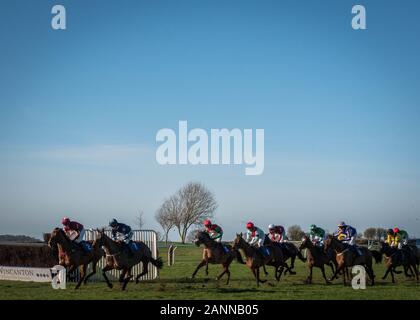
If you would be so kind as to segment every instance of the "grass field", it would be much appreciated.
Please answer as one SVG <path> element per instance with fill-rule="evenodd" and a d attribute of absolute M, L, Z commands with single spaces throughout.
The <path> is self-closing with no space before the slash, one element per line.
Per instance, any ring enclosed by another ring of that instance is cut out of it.
<path fill-rule="evenodd" d="M 269 268 L 268 282 L 257 287 L 250 271 L 246 266 L 233 262 L 231 269 L 231 283 L 226 286 L 223 278 L 219 283 L 214 279 L 221 270 L 221 266 L 213 265 L 209 267 L 210 275 L 206 276 L 203 268 L 198 274 L 196 279 L 191 281 L 190 277 L 201 258 L 202 249 L 191 246 L 179 247 L 176 251 L 176 261 L 174 266 L 168 267 L 166 261 L 165 252 L 161 250 L 165 265 L 161 272 L 158 280 L 138 284 L 130 283 L 125 292 L 120 291 L 119 286 L 115 284 L 114 289 L 110 289 L 103 283 L 90 283 L 79 290 L 74 290 L 74 284 L 68 284 L 67 290 L 54 290 L 49 283 L 42 284 L 23 282 L 0 281 L 0 299 L 58 299 L 62 300 L 77 299 L 268 299 L 408 299 L 420 300 L 420 284 L 416 284 L 413 280 L 405 279 L 404 275 L 397 275 L 397 284 L 392 284 L 389 278 L 385 281 L 380 279 L 384 273 L 384 265 L 374 265 L 377 283 L 374 287 L 367 286 L 366 290 L 354 290 L 350 286 L 344 287 L 341 280 L 337 280 L 331 285 L 325 285 L 318 268 L 314 272 L 314 284 L 310 285 L 303 284 L 307 274 L 306 266 L 298 260 L 296 266 L 297 275 L 288 275 L 283 277 L 279 283 L 274 280 L 273 273 L 273 268 Z"/>

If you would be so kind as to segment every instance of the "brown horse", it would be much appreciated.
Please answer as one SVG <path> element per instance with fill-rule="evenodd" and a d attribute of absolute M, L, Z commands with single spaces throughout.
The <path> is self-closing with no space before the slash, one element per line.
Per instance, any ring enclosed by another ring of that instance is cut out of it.
<path fill-rule="evenodd" d="M 408 247 L 401 249 L 394 248 L 390 247 L 388 243 L 382 242 L 381 243 L 380 253 L 386 256 L 385 262 L 387 269 L 382 279 L 385 280 L 389 273 L 391 274 L 392 282 L 395 283 L 394 272 L 395 274 L 395 268 L 399 266 L 403 266 L 406 277 L 416 276 L 417 283 L 419 281 L 418 262 L 417 252 L 417 248 L 415 248 L 416 251 Z M 407 274 L 409 269 L 411 271 L 411 275 Z"/>
<path fill-rule="evenodd" d="M 260 267 L 264 267 L 266 265 L 273 266 L 275 269 L 275 277 L 277 281 L 279 281 L 283 272 L 285 264 L 283 255 L 281 250 L 276 246 L 264 247 L 269 249 L 269 254 L 265 257 L 260 251 L 260 249 L 248 244 L 243 238 L 242 232 L 241 234 L 236 234 L 236 237 L 233 243 L 233 250 L 242 250 L 246 258 L 246 264 L 252 272 L 256 280 L 257 286 L 259 286 L 259 282 L 264 283 L 267 281 L 260 279 Z"/>
<path fill-rule="evenodd" d="M 332 278 L 332 279 L 336 278 L 341 271 L 343 275 L 343 282 L 346 286 L 346 268 L 350 268 L 354 266 L 359 265 L 363 266 L 370 278 L 372 287 L 374 284 L 374 277 L 375 277 L 372 266 L 372 254 L 368 248 L 362 247 L 359 248 L 362 254 L 360 256 L 356 254 L 350 245 L 343 243 L 330 234 L 324 242 L 324 249 L 327 250 L 331 248 L 336 251 L 336 256 L 337 268 Z"/>
<path fill-rule="evenodd" d="M 139 283 L 139 279 L 144 275 L 148 273 L 148 266 L 149 262 L 160 270 L 163 266 L 161 258 L 155 259 L 152 257 L 152 253 L 149 247 L 144 243 L 140 241 L 136 242 L 137 246 L 139 249 L 134 253 L 127 252 L 125 248 L 126 244 L 120 242 L 114 241 L 105 234 L 104 230 L 97 230 L 98 234 L 97 238 L 94 242 L 94 244 L 104 247 L 106 255 L 106 265 L 102 270 L 102 274 L 109 288 L 113 287 L 106 274 L 106 272 L 114 269 L 121 270 L 119 281 L 121 285 L 121 289 L 125 290 L 128 283 L 131 279 L 133 277 L 131 273 L 134 266 L 142 261 L 143 271 L 136 278 L 136 283 Z"/>
<path fill-rule="evenodd" d="M 280 243 L 272 241 L 266 233 L 265 238 L 263 244 L 266 246 L 275 246 L 279 247 L 282 251 L 283 254 L 284 262 L 288 261 L 290 258 L 290 266 L 289 268 L 286 262 L 285 266 L 286 268 L 284 272 L 285 276 L 286 275 L 288 271 L 291 275 L 295 275 L 297 273 L 293 271 L 296 258 L 297 256 L 302 262 L 306 261 L 299 250 L 298 249 L 294 244 L 290 242 L 286 242 Z M 267 275 L 266 271 L 265 266 L 263 267 L 265 275 Z"/>
<path fill-rule="evenodd" d="M 232 249 L 232 247 L 227 245 L 228 251 L 226 252 L 222 244 L 215 241 L 216 240 L 211 239 L 207 232 L 199 231 L 195 237 L 194 242 L 197 246 L 204 245 L 203 254 L 203 259 L 196 268 L 192 276 L 193 279 L 201 267 L 206 266 L 206 273 L 208 276 L 208 264 L 222 264 L 224 269 L 222 273 L 215 279 L 220 280 L 223 275 L 227 273 L 227 280 L 226 285 L 229 284 L 230 276 L 230 272 L 229 267 L 233 260 L 236 258 L 239 263 L 245 264 L 239 251 Z"/>
<path fill-rule="evenodd" d="M 329 255 L 325 252 L 323 248 L 315 245 L 312 242 L 307 236 L 304 236 L 301 243 L 299 247 L 299 252 L 303 249 L 307 249 L 307 266 L 309 269 L 309 273 L 308 277 L 306 281 L 307 285 L 312 283 L 313 266 L 314 267 L 320 268 L 323 276 L 327 284 L 332 283 L 326 278 L 324 265 L 328 265 L 331 268 L 333 275 L 335 271 L 334 266 L 336 262 L 333 255 Z"/>
<path fill-rule="evenodd" d="M 59 228 L 55 228 L 52 232 L 48 244 L 51 249 L 58 248 L 58 252 L 59 264 L 69 268 L 69 273 L 72 273 L 77 267 L 81 266 L 80 271 L 80 278 L 75 288 L 78 289 L 83 281 L 85 285 L 88 279 L 96 273 L 97 262 L 104 256 L 104 252 L 99 244 L 95 244 L 91 241 L 86 241 L 91 244 L 92 248 L 91 252 L 86 252 L 80 245 L 71 241 L 63 230 Z M 86 275 L 87 268 L 90 263 L 92 263 L 92 271 L 90 274 Z"/>

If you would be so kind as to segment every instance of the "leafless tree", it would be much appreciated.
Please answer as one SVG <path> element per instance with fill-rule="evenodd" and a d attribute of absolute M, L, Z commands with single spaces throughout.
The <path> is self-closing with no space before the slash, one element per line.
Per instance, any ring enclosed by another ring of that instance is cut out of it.
<path fill-rule="evenodd" d="M 364 232 L 364 234 L 363 234 L 366 239 L 370 240 L 374 240 L 376 236 L 377 230 L 376 228 L 370 227 L 371 228 L 367 228 Z"/>
<path fill-rule="evenodd" d="M 385 240 L 386 236 L 386 232 L 388 232 L 383 228 L 377 228 L 376 231 L 376 240 L 378 241 Z"/>
<path fill-rule="evenodd" d="M 164 201 L 164 202 L 161 206 L 156 213 L 155 217 L 157 222 L 159 223 L 162 228 L 164 232 L 165 243 L 168 244 L 168 236 L 170 231 L 175 225 L 175 221 L 177 216 L 181 214 L 181 209 L 179 200 L 176 196 L 172 196 L 172 197 Z"/>
<path fill-rule="evenodd" d="M 301 240 L 305 235 L 305 232 L 303 231 L 299 225 L 293 225 L 289 227 L 287 231 L 287 236 L 289 240 L 293 241 L 297 241 Z"/>
<path fill-rule="evenodd" d="M 135 222 L 136 226 L 139 230 L 143 229 L 144 223 L 145 225 L 144 212 L 142 211 L 140 211 L 138 215 L 136 217 Z"/>
<path fill-rule="evenodd" d="M 167 233 L 172 227 L 176 227 L 182 243 L 186 242 L 188 231 L 192 226 L 197 226 L 203 223 L 205 219 L 213 217 L 213 214 L 217 207 L 217 204 L 213 194 L 202 184 L 200 183 L 191 182 L 183 187 L 174 195 L 170 198 L 164 201 L 161 207 L 156 214 L 156 218 L 158 222 Z"/>

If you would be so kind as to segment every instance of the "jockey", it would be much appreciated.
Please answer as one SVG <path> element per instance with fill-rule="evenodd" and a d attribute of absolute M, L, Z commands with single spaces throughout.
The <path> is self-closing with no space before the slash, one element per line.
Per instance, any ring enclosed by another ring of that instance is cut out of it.
<path fill-rule="evenodd" d="M 346 243 L 352 246 L 354 246 L 356 241 L 357 233 L 356 229 L 349 225 L 348 224 L 347 226 L 345 222 L 340 222 L 338 225 L 338 229 L 334 235 L 344 243 Z"/>
<path fill-rule="evenodd" d="M 284 227 L 279 225 L 270 224 L 268 227 L 269 231 L 268 236 L 271 241 L 279 243 L 282 243 L 286 241 L 286 233 Z"/>
<path fill-rule="evenodd" d="M 409 240 L 408 234 L 407 232 L 396 227 L 393 229 L 389 229 L 387 232 L 387 238 L 385 242 L 387 243 L 392 247 L 394 247 L 400 249 L 404 246 L 408 244 L 408 238 Z"/>
<path fill-rule="evenodd" d="M 134 254 L 135 249 L 132 245 L 131 246 L 132 242 L 133 233 L 130 226 L 126 225 L 127 224 L 119 223 L 116 219 L 112 219 L 108 225 L 112 228 L 112 232 L 111 236 L 114 241 L 117 241 L 125 243 L 130 249 Z"/>
<path fill-rule="evenodd" d="M 63 217 L 61 222 L 64 227 L 63 229 L 67 235 L 73 241 L 79 244 L 83 241 L 84 233 L 85 235 L 85 230 L 83 225 L 75 221 L 71 221 L 68 217 Z M 70 236 L 74 233 L 78 234 L 74 237 Z"/>
<path fill-rule="evenodd" d="M 265 234 L 263 230 L 255 226 L 252 222 L 248 222 L 246 225 L 247 231 L 248 229 L 246 236 L 246 241 L 251 245 L 258 247 L 262 247 L 264 242 L 265 236 Z"/>
<path fill-rule="evenodd" d="M 221 242 L 223 234 L 223 229 L 219 226 L 217 224 L 213 224 L 209 219 L 206 219 L 204 222 L 205 230 L 209 235 L 211 239 L 217 241 L 217 242 Z"/>
<path fill-rule="evenodd" d="M 356 246 L 356 242 L 357 232 L 355 228 L 349 225 L 348 225 L 343 221 L 338 224 L 338 229 L 334 235 L 342 242 L 348 244 L 350 247 L 351 251 L 352 251 L 357 255 L 361 256 L 363 254 L 360 249 Z"/>
<path fill-rule="evenodd" d="M 322 246 L 325 238 L 325 230 L 321 228 L 316 226 L 317 225 L 313 224 L 310 227 L 310 241 L 319 246 Z"/>

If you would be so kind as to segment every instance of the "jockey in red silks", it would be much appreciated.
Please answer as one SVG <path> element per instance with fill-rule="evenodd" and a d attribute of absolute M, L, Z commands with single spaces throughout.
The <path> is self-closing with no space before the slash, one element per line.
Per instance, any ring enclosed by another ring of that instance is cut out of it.
<path fill-rule="evenodd" d="M 286 233 L 284 227 L 280 225 L 277 225 L 271 224 L 268 226 L 269 232 L 268 236 L 271 241 L 279 243 L 282 243 L 287 241 L 286 237 Z"/>
<path fill-rule="evenodd" d="M 204 220 L 204 224 L 206 231 L 212 239 L 218 242 L 221 242 L 223 234 L 223 229 L 219 226 L 217 224 L 213 224 L 209 219 Z"/>
<path fill-rule="evenodd" d="M 83 241 L 84 233 L 85 235 L 85 230 L 83 225 L 75 221 L 71 221 L 68 217 L 64 217 L 61 222 L 64 227 L 63 229 L 72 241 L 79 243 Z M 73 234 L 75 233 L 77 234 L 74 238 Z"/>

